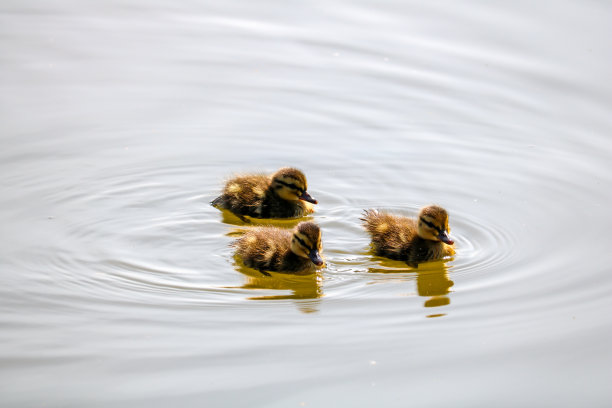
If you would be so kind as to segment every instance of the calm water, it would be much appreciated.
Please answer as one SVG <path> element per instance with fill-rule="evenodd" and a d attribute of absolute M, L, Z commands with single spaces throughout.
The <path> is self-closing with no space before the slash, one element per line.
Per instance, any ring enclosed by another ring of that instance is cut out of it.
<path fill-rule="evenodd" d="M 602 1 L 484 2 L 350 1 L 277 2 L 116 1 L 86 2 L 68 1 L 4 1 L 0 7 L 0 189 L 0 405 L 10 407 L 289 407 L 610 406 L 612 399 L 611 199 L 612 5 Z M 209 206 L 228 175 L 244 170 L 272 171 L 287 164 L 305 170 L 311 194 L 321 202 L 313 218 L 321 227 L 328 266 L 320 276 L 267 278 L 237 265 L 228 245 L 242 225 Z M 425 264 L 417 271 L 370 254 L 368 238 L 357 220 L 363 208 L 385 208 L 410 216 L 428 202 L 447 207 L 458 254 L 450 262 Z"/>

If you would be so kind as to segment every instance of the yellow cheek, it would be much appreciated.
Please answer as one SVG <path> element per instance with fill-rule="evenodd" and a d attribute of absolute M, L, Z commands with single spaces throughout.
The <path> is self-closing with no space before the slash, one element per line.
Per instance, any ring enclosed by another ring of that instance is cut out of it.
<path fill-rule="evenodd" d="M 310 214 L 315 212 L 314 206 L 310 203 L 305 201 L 303 201 L 303 205 L 305 209 L 307 214 Z"/>
<path fill-rule="evenodd" d="M 282 198 L 286 200 L 290 200 L 291 199 L 291 195 L 290 192 L 285 189 L 281 189 L 278 191 L 278 195 Z"/>

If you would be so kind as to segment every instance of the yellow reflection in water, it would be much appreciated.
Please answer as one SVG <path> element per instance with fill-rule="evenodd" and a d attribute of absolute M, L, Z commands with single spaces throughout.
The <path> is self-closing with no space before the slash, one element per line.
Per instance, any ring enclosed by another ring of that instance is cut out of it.
<path fill-rule="evenodd" d="M 251 300 L 277 300 L 282 299 L 299 300 L 296 304 L 299 310 L 306 313 L 318 312 L 319 300 L 323 295 L 322 286 L 322 277 L 320 273 L 316 273 L 308 275 L 298 275 L 270 272 L 266 272 L 271 276 L 266 276 L 259 271 L 245 266 L 239 259 L 234 258 L 234 265 L 237 271 L 243 274 L 246 278 L 246 283 L 239 288 L 253 290 L 281 290 L 287 292 L 277 295 L 265 295 L 248 297 Z M 303 300 L 313 300 L 309 302 Z"/>
<path fill-rule="evenodd" d="M 454 283 L 448 276 L 448 268 L 444 261 L 425 262 L 421 264 L 416 268 L 406 267 L 405 263 L 384 258 L 380 258 L 380 267 L 374 268 L 369 268 L 369 273 L 377 273 L 394 274 L 403 273 L 401 280 L 416 280 L 417 295 L 428 298 L 424 303 L 424 307 L 429 308 L 449 305 L 450 301 L 449 292 Z M 445 313 L 429 314 L 427 317 L 437 317 L 444 316 Z M 406 275 L 407 271 L 411 274 Z"/>
<path fill-rule="evenodd" d="M 234 214 L 229 210 L 221 209 L 221 221 L 226 224 L 240 226 L 264 226 L 268 225 L 291 229 L 297 225 L 300 221 L 313 221 L 313 216 L 308 216 L 300 218 L 282 219 L 260 219 L 247 216 L 238 216 Z"/>
<path fill-rule="evenodd" d="M 427 265 L 427 269 L 421 271 L 417 271 L 417 278 L 416 282 L 418 295 L 429 298 L 423 303 L 425 307 L 436 307 L 448 305 L 450 304 L 450 299 L 448 296 L 450 289 L 455 283 L 448 277 L 448 269 L 444 263 L 438 263 L 441 264 L 432 268 L 433 265 Z M 439 315 L 433 314 L 427 317 L 438 317 Z"/>

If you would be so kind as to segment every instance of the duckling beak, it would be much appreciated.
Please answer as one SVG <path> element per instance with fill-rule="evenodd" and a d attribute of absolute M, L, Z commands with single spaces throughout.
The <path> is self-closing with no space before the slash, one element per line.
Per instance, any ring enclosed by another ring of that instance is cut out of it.
<path fill-rule="evenodd" d="M 311 261 L 317 266 L 321 266 L 323 264 L 323 260 L 320 255 L 317 249 L 315 248 L 311 250 L 308 256 Z"/>
<path fill-rule="evenodd" d="M 454 241 L 450 239 L 449 235 L 448 235 L 447 231 L 443 230 L 444 231 L 441 231 L 438 237 L 441 241 L 449 245 L 453 245 L 454 243 Z"/>
<path fill-rule="evenodd" d="M 318 201 L 305 191 L 304 191 L 300 197 L 299 195 L 299 199 L 315 204 L 318 204 Z"/>

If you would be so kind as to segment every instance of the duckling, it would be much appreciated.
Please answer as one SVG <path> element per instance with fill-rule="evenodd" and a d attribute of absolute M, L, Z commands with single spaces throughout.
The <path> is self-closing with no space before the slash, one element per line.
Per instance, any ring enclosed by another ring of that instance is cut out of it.
<path fill-rule="evenodd" d="M 319 203 L 307 191 L 307 182 L 305 176 L 300 170 L 293 168 L 282 168 L 270 176 L 262 174 L 254 174 L 239 176 L 231 179 L 227 182 L 221 195 L 210 203 L 214 206 L 221 209 L 227 209 L 245 221 L 244 215 L 256 218 L 298 218 L 315 211 L 309 203 L 315 204 Z"/>
<path fill-rule="evenodd" d="M 418 221 L 410 218 L 370 209 L 365 211 L 362 220 L 365 228 L 371 236 L 375 254 L 397 260 L 405 261 L 409 266 L 415 267 L 421 262 L 440 259 L 455 253 L 453 246 L 454 242 L 449 237 L 448 215 L 445 209 L 434 204 L 421 209 L 418 215 Z"/>
<path fill-rule="evenodd" d="M 236 253 L 243 261 L 246 266 L 259 270 L 265 275 L 270 275 L 266 271 L 289 273 L 303 275 L 314 273 L 316 269 L 323 266 L 324 262 L 321 256 L 322 249 L 321 238 L 321 232 L 318 226 L 312 222 L 301 222 L 291 232 L 285 229 L 274 227 L 258 227 L 251 229 L 232 244 L 236 248 Z"/>

